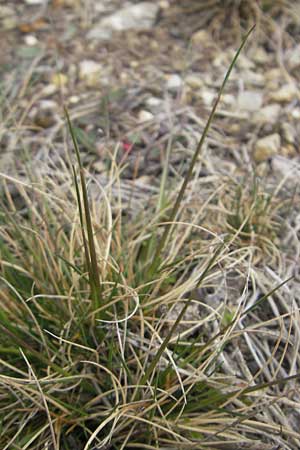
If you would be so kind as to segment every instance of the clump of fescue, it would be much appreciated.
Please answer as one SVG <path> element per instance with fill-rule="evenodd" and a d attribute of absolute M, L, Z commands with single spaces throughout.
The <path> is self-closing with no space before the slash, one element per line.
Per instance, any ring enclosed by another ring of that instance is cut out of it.
<path fill-rule="evenodd" d="M 182 336 L 175 332 L 157 362 L 153 364 L 168 330 L 175 322 L 160 315 L 162 305 L 169 306 L 179 301 L 185 304 L 202 277 L 202 287 L 216 279 L 225 271 L 233 269 L 236 250 L 229 250 L 224 243 L 217 254 L 221 240 L 215 237 L 201 239 L 201 233 L 192 236 L 192 227 L 186 226 L 186 242 L 198 241 L 199 251 L 185 261 L 186 251 L 178 245 L 182 238 L 179 225 L 173 236 L 178 253 L 174 256 L 167 247 L 163 257 L 169 262 L 163 270 L 157 269 L 153 280 L 148 279 L 143 270 L 144 261 L 139 256 L 141 244 L 147 245 L 152 211 L 147 212 L 138 226 L 122 225 L 120 214 L 112 215 L 111 206 L 107 201 L 109 186 L 103 188 L 102 199 L 97 205 L 89 201 L 101 287 L 98 305 L 92 295 L 86 264 L 79 214 L 71 178 L 67 172 L 63 174 L 65 185 L 59 196 L 51 195 L 51 180 L 36 180 L 32 187 L 15 182 L 25 206 L 22 213 L 16 211 L 8 189 L 2 202 L 1 227 L 1 316 L 0 320 L 2 437 L 1 448 L 59 449 L 118 448 L 189 448 L 192 444 L 200 448 L 214 448 L 215 433 L 218 440 L 233 442 L 233 448 L 256 439 L 261 440 L 267 430 L 280 430 L 286 438 L 292 435 L 288 427 L 281 427 L 273 421 L 265 421 L 259 412 L 263 402 L 267 411 L 279 395 L 269 390 L 257 401 L 261 386 L 255 380 L 258 374 L 246 378 L 239 369 L 236 374 L 222 370 L 222 350 L 237 340 L 241 343 L 246 332 L 239 327 L 246 310 L 246 297 L 239 300 L 230 319 L 224 303 L 215 309 L 210 306 L 202 317 L 183 322 Z M 251 322 L 254 331 L 268 327 L 267 323 Z M 273 317 L 270 323 L 274 325 L 283 319 Z M 277 345 L 281 346 L 282 337 L 278 335 Z M 205 298 L 196 301 L 205 306 Z M 182 278 L 186 266 L 190 268 Z M 237 268 L 242 264 L 236 259 Z"/>
<path fill-rule="evenodd" d="M 283 229 L 283 225 L 284 221 L 281 217 L 280 211 L 283 210 L 284 206 L 287 202 L 283 202 L 275 191 L 268 193 L 260 180 L 255 175 L 252 181 L 242 179 L 240 182 L 232 180 L 228 181 L 225 188 L 219 197 L 219 202 L 222 213 L 218 214 L 217 222 L 219 226 L 223 226 L 231 235 L 236 236 L 236 245 L 240 246 L 252 246 L 258 259 L 264 258 L 274 262 L 275 260 L 280 259 L 280 252 L 278 248 L 280 240 L 280 233 Z"/>
<path fill-rule="evenodd" d="M 70 120 L 69 125 L 77 155 L 76 167 L 68 167 L 62 159 L 54 175 L 49 178 L 34 172 L 28 184 L 2 175 L 0 250 L 1 282 L 0 337 L 1 369 L 0 373 L 1 449 L 54 449 L 181 449 L 253 448 L 262 444 L 264 450 L 273 448 L 274 443 L 294 450 L 300 444 L 300 435 L 285 415 L 288 408 L 300 404 L 291 382 L 296 379 L 299 362 L 298 351 L 290 350 L 298 331 L 298 311 L 295 307 L 285 309 L 284 280 L 278 280 L 272 290 L 252 265 L 251 248 L 234 248 L 232 236 L 215 234 L 201 226 L 198 214 L 187 220 L 184 189 L 192 187 L 193 170 L 217 105 L 217 100 L 182 187 L 167 210 L 158 208 L 159 200 L 155 199 L 144 212 L 132 218 L 128 206 L 112 188 L 119 185 L 118 169 L 113 167 L 106 183 L 102 185 L 84 171 Z M 229 298 L 226 285 L 219 305 L 212 305 L 196 293 L 235 270 L 243 286 L 236 298 Z M 186 320 L 185 313 L 195 301 L 201 308 L 201 316 Z M 179 303 L 183 304 L 175 318 L 161 314 L 162 309 Z M 19 211 L 10 190 L 13 183 L 23 208 Z M 262 304 L 269 313 L 262 322 L 258 314 Z M 161 222 L 166 215 L 170 218 L 161 233 Z M 225 78 L 221 95 L 236 58 Z M 272 308 L 277 297 L 280 307 Z M 91 192 L 98 189 L 97 201 Z"/>

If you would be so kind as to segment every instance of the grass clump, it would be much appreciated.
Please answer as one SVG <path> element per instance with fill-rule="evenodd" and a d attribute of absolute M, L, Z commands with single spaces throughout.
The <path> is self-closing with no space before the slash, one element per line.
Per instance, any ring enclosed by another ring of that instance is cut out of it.
<path fill-rule="evenodd" d="M 279 239 L 283 224 L 280 213 L 285 204 L 275 192 L 268 193 L 260 179 L 253 175 L 253 179 L 251 183 L 246 183 L 244 179 L 240 182 L 231 180 L 227 184 L 219 200 L 222 212 L 218 217 L 218 224 L 223 223 L 225 218 L 225 226 L 231 235 L 236 236 L 236 243 L 238 246 L 251 245 L 256 249 L 257 256 L 262 257 L 268 255 L 273 259 L 278 257 L 278 253 Z"/>
<path fill-rule="evenodd" d="M 1 205 L 0 260 L 1 269 L 0 352 L 1 357 L 0 388 L 1 449 L 130 449 L 188 449 L 246 448 L 261 442 L 269 449 L 273 443 L 291 442 L 290 449 L 300 441 L 300 435 L 271 412 L 275 404 L 278 411 L 283 411 L 282 397 L 290 392 L 289 383 L 298 376 L 282 368 L 289 345 L 285 331 L 292 333 L 296 312 L 292 311 L 269 317 L 263 324 L 255 316 L 260 303 L 274 299 L 276 288 L 248 305 L 248 287 L 250 278 L 255 284 L 255 276 L 249 268 L 249 253 L 230 248 L 231 238 L 217 235 L 202 227 L 195 218 L 187 223 L 184 207 L 185 193 L 220 97 L 215 104 L 187 175 L 171 207 L 161 211 L 154 202 L 133 224 L 119 196 L 113 196 L 112 186 L 118 178 L 118 169 L 113 166 L 107 184 L 102 187 L 82 166 L 71 122 L 69 126 L 77 156 L 77 167 L 72 170 L 63 160 L 59 160 L 55 178 L 45 178 L 37 173 L 30 184 L 3 176 Z M 224 301 L 214 307 L 198 296 L 200 290 L 235 268 L 244 271 L 244 286 L 232 314 L 228 315 L 225 291 Z M 260 363 L 251 369 L 244 369 L 246 356 L 239 354 L 242 363 L 232 369 L 228 368 L 228 357 L 237 343 L 249 346 Z M 262 352 L 251 336 L 277 324 L 282 332 L 271 336 L 269 346 L 271 354 Z M 182 307 L 175 317 L 162 313 L 162 306 L 168 311 L 180 303 Z M 187 320 L 186 314 L 195 303 L 199 308 L 199 315 Z M 22 209 L 16 207 L 15 199 L 10 192 L 11 182 L 15 186 Z M 168 217 L 164 232 L 160 233 L 161 222 L 167 213 Z M 235 61 L 233 61 L 220 91 L 221 95 Z M 269 433 L 275 433 L 270 445 Z"/>

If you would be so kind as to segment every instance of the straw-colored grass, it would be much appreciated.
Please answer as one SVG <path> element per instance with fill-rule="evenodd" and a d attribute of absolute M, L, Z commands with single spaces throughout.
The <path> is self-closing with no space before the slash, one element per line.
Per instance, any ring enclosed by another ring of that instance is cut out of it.
<path fill-rule="evenodd" d="M 299 402 L 297 387 L 299 360 L 299 311 L 285 278 L 267 266 L 264 273 L 254 260 L 255 244 L 244 240 L 245 227 L 253 217 L 249 214 L 234 226 L 225 208 L 225 222 L 236 230 L 216 232 L 202 226 L 203 215 L 216 204 L 213 194 L 203 207 L 190 208 L 190 199 L 196 196 L 200 185 L 192 176 L 218 102 L 218 97 L 181 188 L 169 197 L 166 207 L 159 207 L 164 192 L 153 198 L 142 213 L 132 214 L 127 202 L 121 201 L 119 167 L 112 161 L 107 183 L 101 184 L 83 169 L 70 119 L 69 127 L 77 155 L 77 162 L 73 167 L 63 158 L 58 158 L 56 168 L 46 177 L 33 167 L 30 184 L 2 174 L 0 250 L 1 281 L 0 338 L 1 367 L 0 372 L 0 449 L 68 450 L 75 449 L 250 449 L 299 448 L 300 434 L 294 423 Z M 234 64 L 234 60 L 224 80 L 221 95 Z M 265 229 L 258 227 L 255 231 L 259 235 Z M 264 207 L 259 213 L 267 214 Z"/>

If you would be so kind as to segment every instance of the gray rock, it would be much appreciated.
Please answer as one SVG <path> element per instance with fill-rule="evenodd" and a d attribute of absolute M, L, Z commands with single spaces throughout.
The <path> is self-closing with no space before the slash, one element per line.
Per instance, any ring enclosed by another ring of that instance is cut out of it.
<path fill-rule="evenodd" d="M 294 127 L 289 123 L 284 123 L 283 125 L 282 123 L 281 129 L 284 140 L 289 144 L 295 144 L 296 142 L 296 131 Z"/>
<path fill-rule="evenodd" d="M 241 92 L 238 97 L 238 106 L 240 110 L 242 110 L 252 112 L 258 111 L 261 107 L 263 102 L 263 96 L 262 92 L 258 91 L 244 90 L 246 91 Z"/>
<path fill-rule="evenodd" d="M 295 108 L 291 111 L 291 115 L 294 119 L 299 120 L 300 118 L 300 108 Z"/>
<path fill-rule="evenodd" d="M 202 78 L 201 75 L 191 74 L 192 75 L 188 75 L 185 79 L 186 84 L 190 87 L 194 89 L 198 89 L 202 88 L 204 83 Z"/>
<path fill-rule="evenodd" d="M 266 82 L 265 77 L 263 74 L 250 70 L 245 70 L 247 71 L 243 71 L 242 78 L 244 83 L 248 85 L 263 87 L 264 86 Z"/>
<path fill-rule="evenodd" d="M 272 104 L 270 104 L 262 108 L 254 114 L 253 119 L 254 123 L 262 125 L 269 124 L 273 125 L 274 124 L 278 121 L 281 109 L 280 105 L 276 103 Z"/>
<path fill-rule="evenodd" d="M 294 187 L 299 185 L 300 179 L 300 166 L 299 161 L 292 160 L 288 158 L 284 157 L 280 155 L 277 155 L 272 158 L 271 164 L 274 174 L 279 175 L 282 179 L 282 177 L 287 178 L 289 185 Z"/>
<path fill-rule="evenodd" d="M 172 91 L 177 90 L 182 86 L 183 82 L 182 78 L 178 75 L 176 74 L 172 74 L 167 76 L 167 80 L 166 85 L 168 90 Z"/>
<path fill-rule="evenodd" d="M 265 136 L 265 137 L 258 140 L 255 145 L 254 152 L 254 160 L 257 162 L 261 162 L 265 161 L 278 153 L 280 149 L 281 143 L 280 135 L 276 133 L 271 135 Z"/>
<path fill-rule="evenodd" d="M 300 65 L 300 45 L 297 45 L 297 46 L 287 53 L 287 59 L 288 67 L 292 70 L 298 68 Z"/>
<path fill-rule="evenodd" d="M 212 38 L 210 33 L 208 31 L 204 30 L 199 30 L 193 34 L 191 38 L 191 42 L 195 45 L 201 45 L 206 46 L 210 43 Z"/>
<path fill-rule="evenodd" d="M 104 18 L 87 33 L 87 39 L 110 39 L 113 31 L 123 31 L 131 29 L 141 30 L 150 29 L 153 27 L 159 10 L 159 5 L 148 2 L 141 2 L 137 4 L 125 7 L 117 12 Z"/>
<path fill-rule="evenodd" d="M 298 98 L 298 91 L 297 87 L 293 84 L 287 84 L 283 86 L 277 91 L 272 94 L 272 99 L 281 103 L 290 102 L 293 100 Z"/>

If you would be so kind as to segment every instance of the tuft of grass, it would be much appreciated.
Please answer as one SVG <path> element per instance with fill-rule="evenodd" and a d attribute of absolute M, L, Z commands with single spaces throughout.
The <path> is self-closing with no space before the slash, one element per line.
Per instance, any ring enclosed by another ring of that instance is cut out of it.
<path fill-rule="evenodd" d="M 185 194 L 220 97 L 242 45 L 228 72 L 186 177 L 166 221 L 166 211 L 161 206 L 161 195 L 135 220 L 123 218 L 124 205 L 112 195 L 112 184 L 119 185 L 118 170 L 113 164 L 107 184 L 103 186 L 82 167 L 75 133 L 67 112 L 67 119 L 77 158 L 77 166 L 69 167 L 64 160 L 59 160 L 55 178 L 46 178 L 33 171 L 31 184 L 2 175 L 0 230 L 1 305 L 0 314 L 0 449 L 68 450 L 75 449 L 189 449 L 248 448 L 262 442 L 265 446 L 286 444 L 293 449 L 300 441 L 300 434 L 286 421 L 281 421 L 280 416 L 290 404 L 284 401 L 298 402 L 293 393 L 293 383 L 297 379 L 298 355 L 289 351 L 298 330 L 298 310 L 293 307 L 268 316 L 262 322 L 257 315 L 261 306 L 272 307 L 275 299 L 282 300 L 287 283 L 282 279 L 269 291 L 251 266 L 252 256 L 248 249 L 231 246 L 238 235 L 220 236 L 203 227 L 197 213 L 191 218 L 184 207 Z M 226 286 L 219 306 L 210 304 L 200 291 L 218 283 L 220 278 L 234 270 L 242 275 L 243 288 L 228 315 Z M 20 211 L 10 190 L 12 183 L 24 207 Z M 185 316 L 196 304 L 199 314 L 190 319 Z M 170 313 L 177 304 L 183 305 L 175 317 Z M 260 334 L 267 335 L 265 348 L 260 345 Z M 256 364 L 247 364 L 247 359 L 254 359 Z M 158 232 L 163 222 L 165 229 L 163 233 Z"/>
<path fill-rule="evenodd" d="M 244 246 L 252 245 L 259 252 L 264 255 L 268 255 L 277 258 L 280 233 L 282 229 L 282 222 L 280 211 L 285 205 L 276 194 L 276 192 L 267 192 L 262 182 L 254 175 L 251 183 L 246 183 L 244 179 L 240 182 L 232 180 L 228 182 L 222 194 L 219 198 L 219 202 L 222 213 L 218 217 L 217 223 L 221 224 L 225 222 L 225 228 L 233 235 L 237 237 L 236 244 L 239 246 Z"/>

